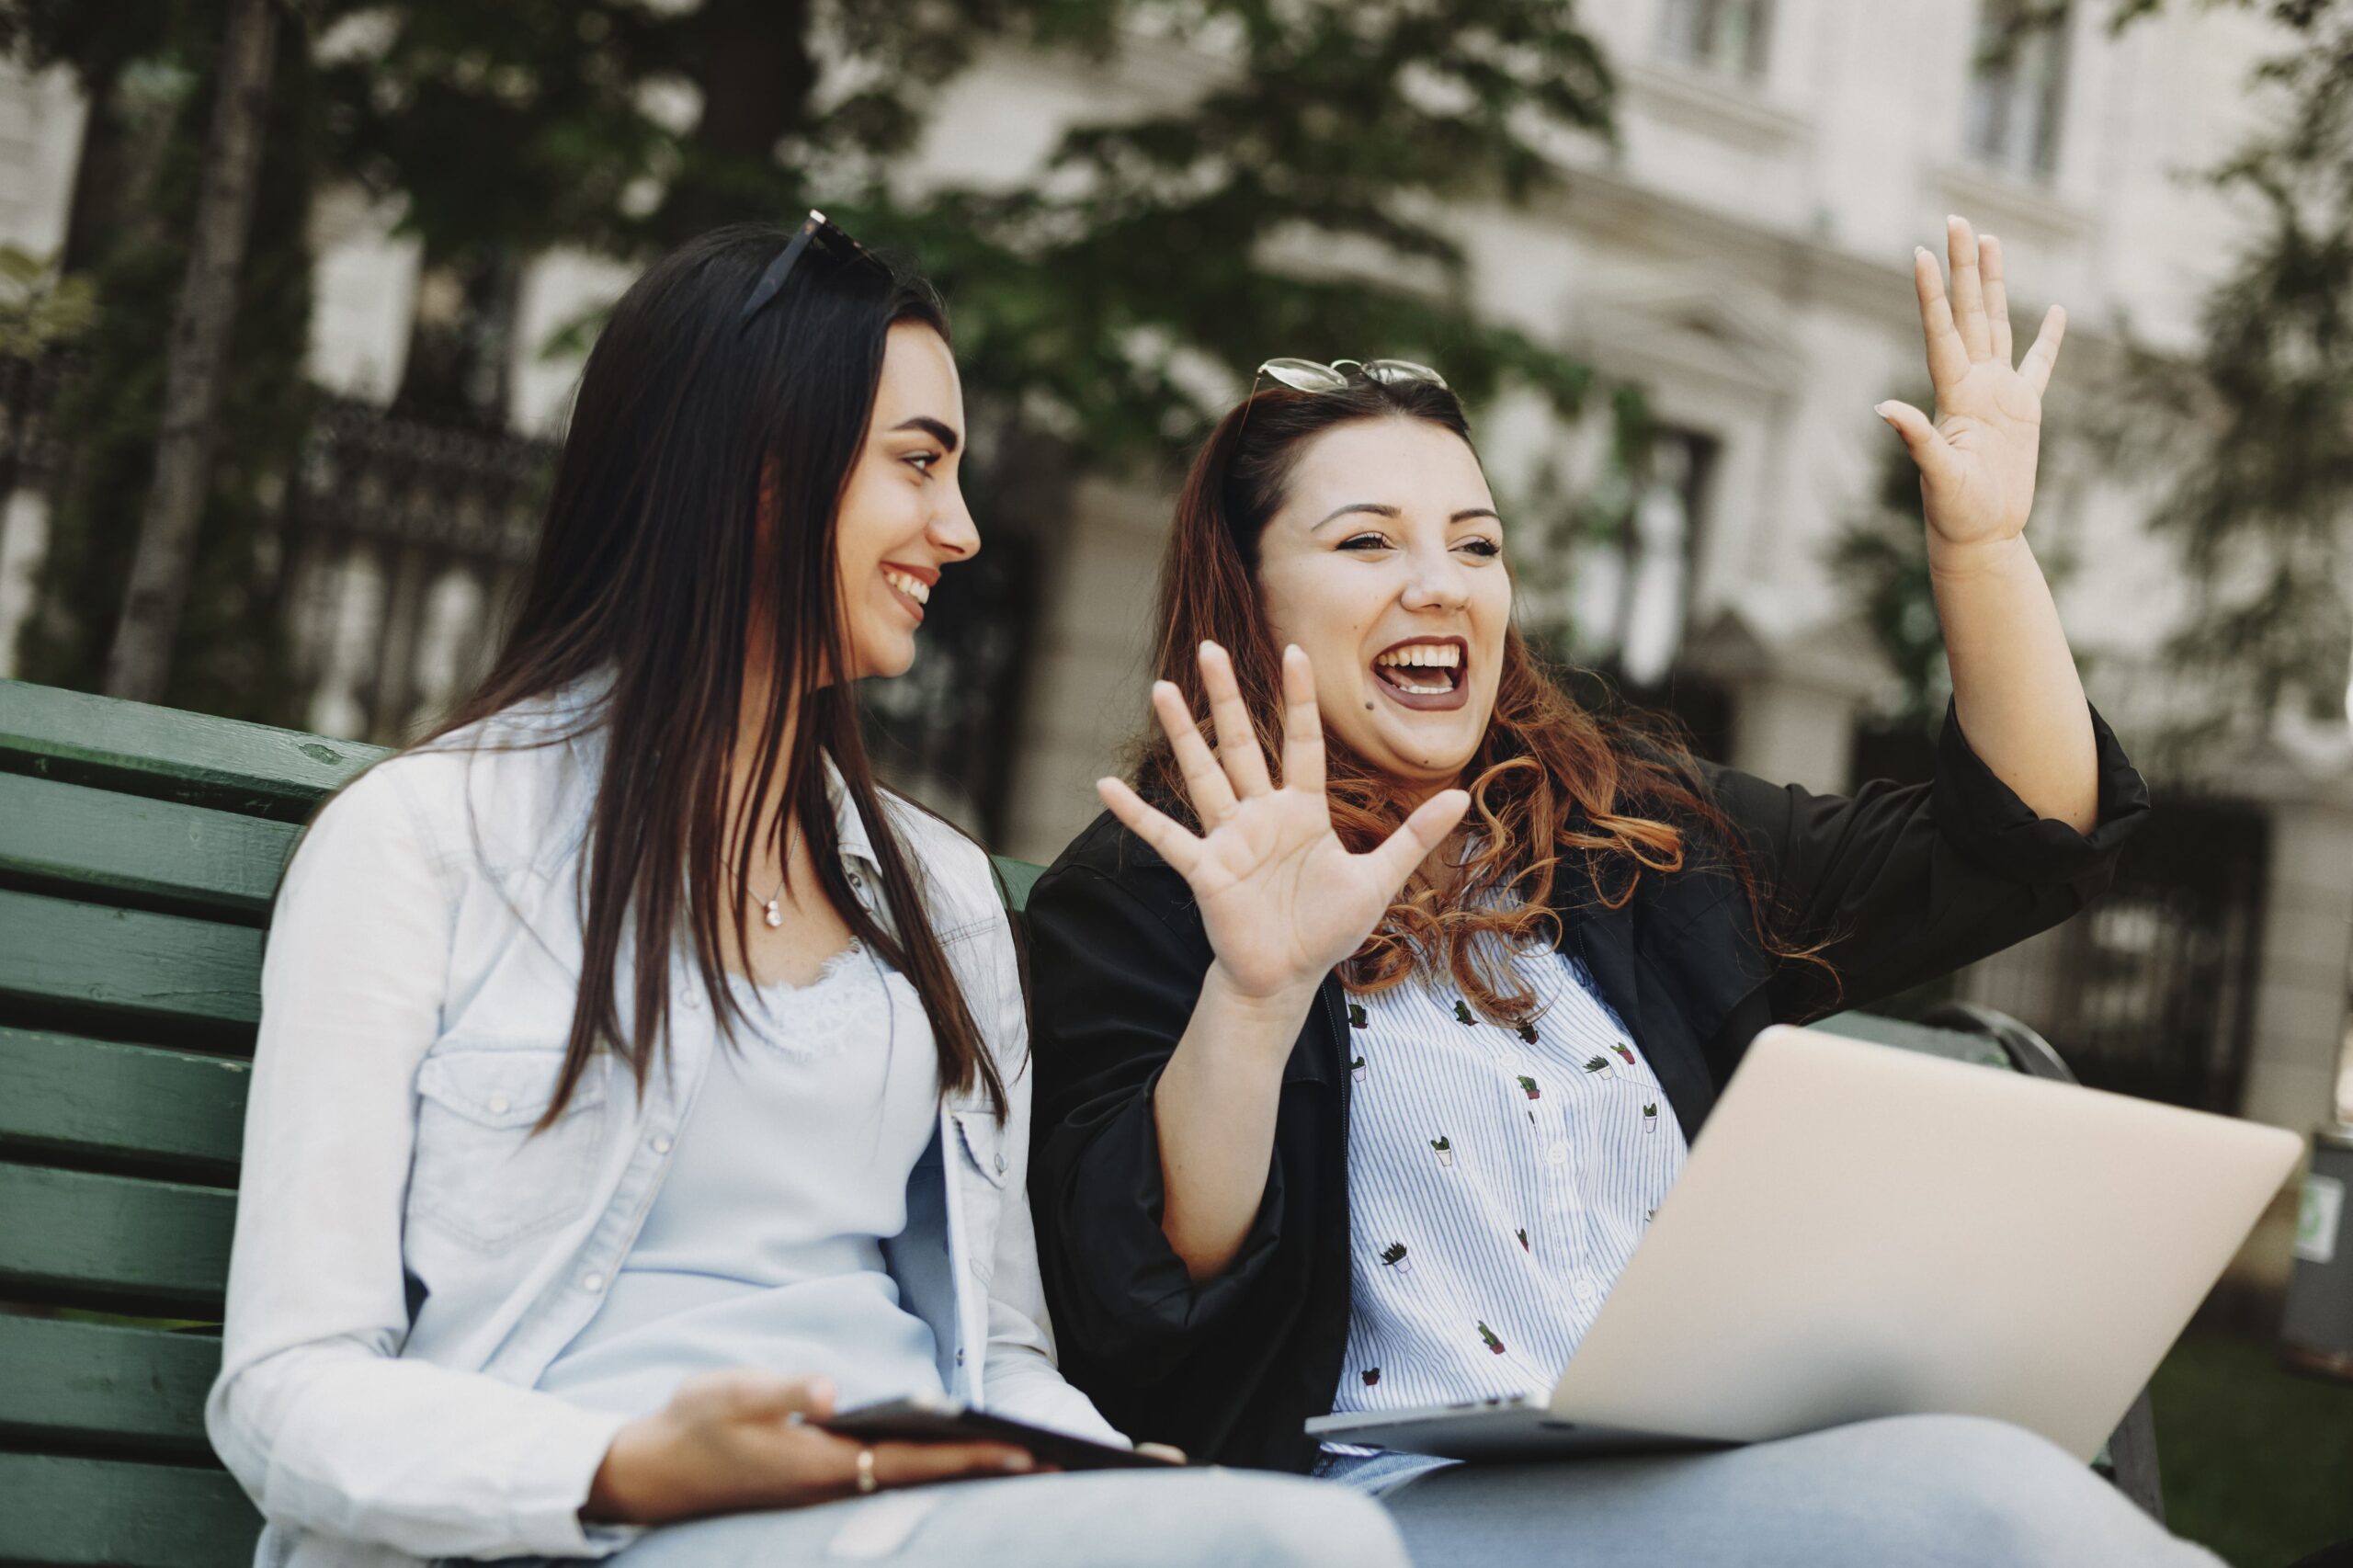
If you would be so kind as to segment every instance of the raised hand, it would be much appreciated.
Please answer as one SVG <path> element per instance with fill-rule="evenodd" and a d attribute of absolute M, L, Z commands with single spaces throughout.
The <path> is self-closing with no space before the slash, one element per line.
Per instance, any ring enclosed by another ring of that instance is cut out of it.
<path fill-rule="evenodd" d="M 1949 219 L 1948 246 L 1952 274 L 1949 301 L 1937 260 L 1924 246 L 1915 252 L 1915 277 L 1938 415 L 1934 423 L 1912 405 L 1891 400 L 1875 409 L 1903 437 L 1920 472 L 1932 551 L 1999 542 L 2020 536 L 2033 500 L 2041 421 L 2041 399 L 2054 368 L 2064 329 L 2064 312 L 2052 306 L 2031 347 L 2015 366 L 2000 244 L 1992 234 L 1979 240 L 1965 220 Z"/>
<path fill-rule="evenodd" d="M 1184 877 L 1195 893 L 1223 985 L 1239 999 L 1284 1004 L 1297 1001 L 1361 944 L 1413 870 L 1445 840 L 1468 809 L 1467 792 L 1449 789 L 1423 802 L 1383 844 L 1364 855 L 1348 852 L 1333 831 L 1326 798 L 1324 734 L 1309 659 L 1295 646 L 1283 653 L 1282 786 L 1275 787 L 1225 650 L 1204 642 L 1199 657 L 1218 743 L 1213 754 L 1173 683 L 1155 682 L 1152 705 L 1171 744 L 1201 830 L 1198 835 L 1148 804 L 1116 778 L 1098 780 L 1098 792 L 1114 814 Z"/>

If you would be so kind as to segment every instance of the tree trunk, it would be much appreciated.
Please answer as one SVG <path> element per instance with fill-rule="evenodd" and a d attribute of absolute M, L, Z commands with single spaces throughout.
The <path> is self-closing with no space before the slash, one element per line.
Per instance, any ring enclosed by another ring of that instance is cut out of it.
<path fill-rule="evenodd" d="M 278 0 L 230 0 L 215 105 L 187 273 L 167 352 L 165 397 L 153 486 L 143 513 L 123 608 L 109 657 L 105 688 L 111 695 L 150 702 L 162 700 L 208 490 L 226 358 L 234 327 L 238 280 L 247 244 L 276 49 Z"/>
<path fill-rule="evenodd" d="M 811 0 L 706 0 L 693 18 L 687 68 L 701 99 L 701 112 L 689 139 L 688 159 L 650 225 L 659 244 L 675 245 L 723 222 L 764 220 L 790 227 L 802 213 L 768 210 L 779 140 L 802 125 L 819 69 L 809 39 Z"/>

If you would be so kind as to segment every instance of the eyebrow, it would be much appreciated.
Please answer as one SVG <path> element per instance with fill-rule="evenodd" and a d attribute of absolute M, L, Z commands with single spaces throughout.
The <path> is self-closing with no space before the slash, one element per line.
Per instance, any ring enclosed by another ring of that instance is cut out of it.
<path fill-rule="evenodd" d="M 960 437 L 952 427 L 935 418 L 920 415 L 910 418 L 892 427 L 892 433 L 909 430 L 920 430 L 929 434 L 943 446 L 948 453 L 954 453 L 960 446 Z"/>
<path fill-rule="evenodd" d="M 1343 516 L 1362 513 L 1393 519 L 1402 516 L 1401 508 L 1392 505 L 1368 502 L 1344 504 L 1311 527 L 1311 532 Z M 1500 523 L 1503 519 L 1494 509 L 1486 507 L 1472 507 L 1455 511 L 1449 518 L 1449 526 L 1479 517 L 1491 518 Z"/>

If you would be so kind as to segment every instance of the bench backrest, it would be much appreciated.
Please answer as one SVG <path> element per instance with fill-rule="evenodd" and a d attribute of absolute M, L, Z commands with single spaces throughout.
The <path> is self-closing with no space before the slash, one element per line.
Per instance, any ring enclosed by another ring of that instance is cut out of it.
<path fill-rule="evenodd" d="M 87 1568 L 239 1568 L 251 1562 L 258 1518 L 206 1447 L 200 1405 L 215 1369 L 251 1050 L 259 1016 L 258 967 L 272 896 L 300 826 L 324 796 L 383 754 L 377 748 L 19 683 L 0 682 L 0 1563 L 84 1565 Z M 1896 1045 L 2001 1064 L 2007 1059 L 1984 1038 L 1851 1016 L 1832 1026 Z M 1018 909 L 1040 869 L 1001 858 L 1010 903 Z"/>

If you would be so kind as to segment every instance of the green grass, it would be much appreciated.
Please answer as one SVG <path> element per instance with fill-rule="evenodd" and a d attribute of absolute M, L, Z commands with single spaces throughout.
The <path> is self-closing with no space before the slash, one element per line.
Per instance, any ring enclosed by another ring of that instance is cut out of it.
<path fill-rule="evenodd" d="M 2167 1357 L 2152 1383 L 2167 1520 L 2175 1532 L 2211 1547 L 2235 1568 L 2279 1568 L 2332 1543 L 2353 1539 L 2353 1384 L 2296 1375 L 2280 1367 L 2270 1343 L 2194 1328 Z"/>

